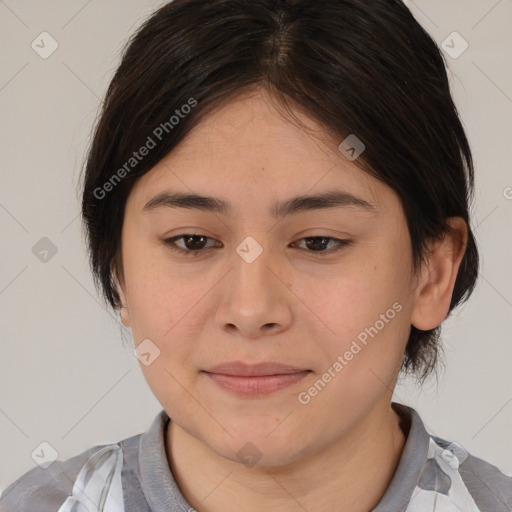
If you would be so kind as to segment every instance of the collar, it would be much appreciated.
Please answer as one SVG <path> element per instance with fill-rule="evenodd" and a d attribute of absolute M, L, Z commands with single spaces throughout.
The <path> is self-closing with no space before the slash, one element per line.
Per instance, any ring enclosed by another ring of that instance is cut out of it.
<path fill-rule="evenodd" d="M 163 409 L 154 420 L 148 431 L 141 435 L 139 442 L 139 468 L 141 480 L 141 486 L 152 512 L 180 512 L 193 510 L 181 493 L 174 479 L 167 460 L 165 434 L 170 418 Z M 420 417 L 415 410 L 407 406 L 393 402 L 391 406 L 401 419 L 400 425 L 407 437 L 403 452 L 392 480 L 386 492 L 377 506 L 371 512 L 398 512 L 406 510 L 420 475 L 423 466 L 427 458 L 430 437 L 426 430 Z"/>

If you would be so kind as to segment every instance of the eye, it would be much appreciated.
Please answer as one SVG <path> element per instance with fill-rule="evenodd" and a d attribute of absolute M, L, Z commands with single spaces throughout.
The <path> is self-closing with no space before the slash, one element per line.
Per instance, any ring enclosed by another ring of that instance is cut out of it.
<path fill-rule="evenodd" d="M 313 250 L 307 251 L 318 254 L 320 256 L 327 256 L 342 249 L 342 248 L 351 244 L 352 242 L 351 240 L 347 240 L 339 239 L 331 237 L 323 236 L 316 236 L 312 237 L 306 237 L 299 240 L 300 243 L 304 241 L 307 248 Z M 331 242 L 335 242 L 336 246 L 333 248 L 324 251 L 325 247 Z"/>
<path fill-rule="evenodd" d="M 206 249 L 215 248 L 215 244 L 208 246 L 207 243 L 208 240 L 215 242 L 212 238 L 198 234 L 185 234 L 163 240 L 164 244 L 174 251 L 193 257 L 197 256 Z M 347 246 L 353 243 L 351 240 L 340 239 L 324 236 L 315 236 L 313 237 L 306 237 L 299 240 L 299 243 L 305 242 L 306 251 L 317 254 L 320 256 L 326 256 L 338 251 Z M 331 243 L 335 243 L 335 246 L 327 250 L 324 249 Z M 177 241 L 183 241 L 184 247 L 177 245 Z"/>
<path fill-rule="evenodd" d="M 192 256 L 196 256 L 205 248 L 212 248 L 210 247 L 206 247 L 206 241 L 212 239 L 204 235 L 194 234 L 184 234 L 178 236 L 163 240 L 164 244 L 173 250 L 180 253 Z M 185 246 L 184 248 L 176 245 L 176 241 L 180 240 L 182 239 Z"/>

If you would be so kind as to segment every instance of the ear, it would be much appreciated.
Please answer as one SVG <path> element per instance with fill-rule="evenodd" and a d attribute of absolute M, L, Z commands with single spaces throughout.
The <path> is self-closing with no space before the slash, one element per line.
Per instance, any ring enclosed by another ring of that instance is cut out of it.
<path fill-rule="evenodd" d="M 120 315 L 122 323 L 127 327 L 131 327 L 129 311 L 127 304 L 124 287 L 124 278 L 119 279 L 117 273 L 117 269 L 113 273 L 113 278 L 120 300 L 121 304 Z"/>
<path fill-rule="evenodd" d="M 467 244 L 467 224 L 461 217 L 451 217 L 445 220 L 452 230 L 440 239 L 433 242 L 426 260 L 422 265 L 415 294 L 415 300 L 411 322 L 418 330 L 429 330 L 439 326 L 448 314 L 454 286 L 457 275 Z"/>

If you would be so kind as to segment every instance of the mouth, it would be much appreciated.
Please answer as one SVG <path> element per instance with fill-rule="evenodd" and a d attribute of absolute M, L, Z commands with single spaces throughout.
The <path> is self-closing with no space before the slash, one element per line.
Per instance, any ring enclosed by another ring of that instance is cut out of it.
<path fill-rule="evenodd" d="M 251 365 L 236 361 L 234 362 L 224 363 L 202 371 L 208 377 L 221 388 L 241 396 L 252 397 L 260 396 L 269 394 L 285 388 L 297 383 L 309 374 L 311 370 L 303 368 L 271 362 L 267 362 Z"/>

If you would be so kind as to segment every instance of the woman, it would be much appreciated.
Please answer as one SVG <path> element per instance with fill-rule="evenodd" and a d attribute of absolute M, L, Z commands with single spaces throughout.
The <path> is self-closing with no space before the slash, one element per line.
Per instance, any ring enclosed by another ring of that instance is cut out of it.
<path fill-rule="evenodd" d="M 468 213 L 474 178 L 471 151 L 451 97 L 443 59 L 434 42 L 399 0 L 175 0 L 155 12 L 132 38 L 108 91 L 87 160 L 82 203 L 92 269 L 105 297 L 133 334 L 136 354 L 148 384 L 163 408 L 148 432 L 105 446 L 96 446 L 68 460 L 29 471 L 7 489 L 0 501 L 3 511 L 219 511 L 244 510 L 386 512 L 456 511 L 473 512 L 512 510 L 512 480 L 495 467 L 467 453 L 462 446 L 428 434 L 416 410 L 390 401 L 400 371 L 415 373 L 422 382 L 436 367 L 441 322 L 472 293 L 478 273 L 478 254 Z"/>

